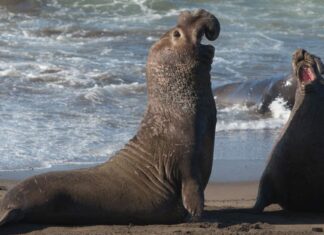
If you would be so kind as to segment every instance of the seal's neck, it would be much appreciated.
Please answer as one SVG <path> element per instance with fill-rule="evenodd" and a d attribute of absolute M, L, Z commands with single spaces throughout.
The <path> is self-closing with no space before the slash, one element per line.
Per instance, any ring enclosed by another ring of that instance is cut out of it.
<path fill-rule="evenodd" d="M 301 87 L 299 86 L 297 87 L 295 97 L 295 103 L 292 110 L 291 115 L 292 116 L 301 109 L 307 109 L 310 107 L 314 107 L 316 110 L 316 106 L 318 106 L 317 109 L 321 109 L 323 105 L 319 104 L 323 102 L 324 102 L 324 92 L 323 90 L 315 86 L 310 86 Z"/>
<path fill-rule="evenodd" d="M 188 114 L 197 112 L 198 106 L 201 107 L 207 106 L 214 102 L 211 87 L 209 71 L 200 69 L 196 67 L 189 68 L 185 66 L 173 65 L 175 66 L 162 66 L 157 64 L 152 67 L 155 69 L 147 69 L 147 84 L 148 104 L 148 108 L 152 112 L 160 112 L 160 110 L 174 112 L 180 112 Z"/>
<path fill-rule="evenodd" d="M 324 102 L 324 95 L 320 93 L 316 92 L 308 93 L 303 90 L 299 89 L 296 92 L 295 103 L 290 115 L 289 119 L 285 127 L 283 132 L 285 132 L 288 128 L 294 130 L 294 129 L 298 130 L 303 129 L 316 129 L 316 126 L 324 125 L 324 106 L 322 105 Z"/>

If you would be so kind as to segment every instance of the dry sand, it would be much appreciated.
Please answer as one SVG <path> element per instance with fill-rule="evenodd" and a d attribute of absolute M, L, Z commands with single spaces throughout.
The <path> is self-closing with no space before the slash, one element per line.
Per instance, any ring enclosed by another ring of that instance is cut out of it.
<path fill-rule="evenodd" d="M 160 225 L 138 226 L 131 225 L 125 226 L 110 226 L 106 225 L 90 226 L 78 226 L 72 227 L 23 224 L 17 224 L 6 226 L 0 228 L 0 235 L 15 234 L 75 234 L 79 234 L 83 235 L 88 234 L 187 234 L 288 234 L 319 234 L 324 232 L 324 214 L 294 213 L 282 211 L 278 205 L 269 206 L 263 214 L 251 214 L 238 211 L 237 208 L 247 208 L 252 206 L 256 197 L 258 183 L 254 182 L 248 182 L 246 183 L 210 183 L 207 188 L 205 193 L 206 197 L 206 211 L 202 222 L 196 223 L 187 223 L 172 225 Z M 11 187 L 17 182 L 0 180 L 0 198 L 1 200 L 7 189 Z"/>

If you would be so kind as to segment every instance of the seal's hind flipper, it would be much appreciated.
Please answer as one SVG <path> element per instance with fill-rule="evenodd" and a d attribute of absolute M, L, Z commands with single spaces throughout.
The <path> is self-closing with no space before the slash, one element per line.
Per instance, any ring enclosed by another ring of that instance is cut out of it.
<path fill-rule="evenodd" d="M 5 224 L 10 223 L 8 222 L 19 221 L 22 217 L 21 210 L 17 209 L 8 209 L 10 210 L 5 210 L 0 213 L 0 226 L 3 226 Z"/>

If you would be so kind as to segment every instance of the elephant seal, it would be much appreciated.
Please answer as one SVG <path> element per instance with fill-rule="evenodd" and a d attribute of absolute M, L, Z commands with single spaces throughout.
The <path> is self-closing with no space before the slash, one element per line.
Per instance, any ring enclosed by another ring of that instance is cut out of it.
<path fill-rule="evenodd" d="M 41 1 L 37 0 L 0 0 L 0 7 L 4 6 L 5 8 L 11 12 L 16 13 L 25 13 L 34 15 L 38 15 L 41 11 L 42 5 L 44 5 L 46 1 L 42 0 Z"/>
<path fill-rule="evenodd" d="M 293 56 L 292 64 L 294 76 L 297 84 L 295 103 L 288 121 L 282 131 L 270 155 L 269 161 L 265 169 L 260 182 L 258 196 L 253 210 L 260 213 L 264 208 L 272 203 L 278 203 L 283 209 L 295 211 L 324 212 L 324 140 L 323 136 L 324 130 L 324 76 L 321 75 L 324 67 L 320 59 L 313 55 L 302 49 L 298 49 Z"/>
<path fill-rule="evenodd" d="M 293 107 L 295 99 L 295 93 L 297 85 L 296 81 L 291 74 L 288 76 L 284 77 L 250 81 L 242 82 L 231 83 L 220 86 L 214 89 L 214 94 L 216 98 L 217 104 L 221 106 L 225 106 L 237 104 L 244 105 L 249 107 L 256 106 L 257 112 L 262 114 L 266 113 L 270 111 L 269 107 L 272 102 L 277 98 L 281 97 L 286 103 L 287 107 L 291 109 Z"/>
<path fill-rule="evenodd" d="M 202 45 L 201 40 L 204 35 L 210 40 L 216 40 L 221 29 L 217 18 L 203 9 L 192 12 L 187 11 L 180 13 L 177 26 L 168 31 L 151 48 L 148 56 L 146 73 L 148 101 L 147 108 L 137 133 L 117 154 L 104 164 L 91 168 L 72 171 L 48 173 L 29 178 L 16 186 L 7 193 L 0 207 L 0 224 L 21 221 L 29 223 L 64 224 L 148 224 L 161 223 L 166 224 L 180 222 L 189 217 L 198 218 L 202 214 L 204 203 L 204 190 L 208 182 L 212 167 L 216 118 L 216 109 L 211 87 L 210 72 L 215 48 L 210 45 Z"/>

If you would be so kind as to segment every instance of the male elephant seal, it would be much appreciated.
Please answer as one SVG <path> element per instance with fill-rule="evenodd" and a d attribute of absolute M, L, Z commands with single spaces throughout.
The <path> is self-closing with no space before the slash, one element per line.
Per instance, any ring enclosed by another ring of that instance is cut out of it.
<path fill-rule="evenodd" d="M 126 146 L 107 162 L 94 168 L 73 171 L 49 173 L 36 176 L 22 182 L 7 193 L 1 205 L 0 224 L 21 221 L 35 223 L 58 224 L 129 224 L 174 223 L 181 222 L 189 215 L 195 218 L 202 214 L 204 202 L 203 193 L 210 176 L 213 158 L 214 140 L 216 120 L 216 110 L 211 88 L 210 71 L 214 53 L 214 48 L 210 45 L 202 45 L 201 40 L 204 34 L 210 40 L 214 40 L 219 36 L 220 27 L 217 18 L 203 9 L 193 12 L 182 12 L 179 17 L 177 26 L 166 33 L 150 49 L 147 64 L 147 83 L 148 105 L 139 129 L 137 133 Z"/>
<path fill-rule="evenodd" d="M 260 212 L 267 206 L 273 203 L 277 203 L 287 210 L 300 211 L 324 212 L 324 133 L 324 78 L 321 74 L 323 65 L 320 59 L 310 54 L 304 50 L 300 49 L 294 53 L 292 64 L 293 70 L 297 84 L 295 103 L 289 119 L 281 133 L 279 139 L 270 155 L 270 159 L 261 179 L 256 203 L 254 207 L 255 211 Z"/>

